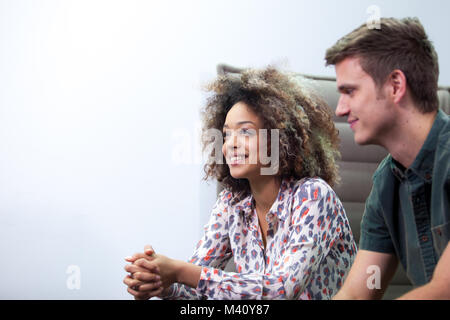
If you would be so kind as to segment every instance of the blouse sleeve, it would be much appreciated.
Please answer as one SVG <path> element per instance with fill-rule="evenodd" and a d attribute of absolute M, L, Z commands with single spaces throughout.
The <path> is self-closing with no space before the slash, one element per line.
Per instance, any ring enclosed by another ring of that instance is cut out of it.
<path fill-rule="evenodd" d="M 309 298 L 303 295 L 312 273 L 317 270 L 322 260 L 339 237 L 341 232 L 340 227 L 344 222 L 341 215 L 345 213 L 339 201 L 336 201 L 334 191 L 318 183 L 317 189 L 302 190 L 294 194 L 293 209 L 289 231 L 285 238 L 288 243 L 278 262 L 266 261 L 266 264 L 273 263 L 279 263 L 279 268 L 272 268 L 276 272 L 263 274 L 255 273 L 248 274 L 225 272 L 210 265 L 205 265 L 202 270 L 197 292 L 211 299 L 294 299 Z"/>
<path fill-rule="evenodd" d="M 224 189 L 219 195 L 215 205 L 213 207 L 209 222 L 204 226 L 204 234 L 202 238 L 197 244 L 193 254 L 188 262 L 201 266 L 222 269 L 224 269 L 232 255 L 230 243 L 228 235 L 227 209 L 227 205 L 224 203 L 230 193 Z M 202 299 L 206 297 L 196 289 L 179 283 L 176 283 L 171 286 L 167 295 L 162 298 L 166 299 Z"/>

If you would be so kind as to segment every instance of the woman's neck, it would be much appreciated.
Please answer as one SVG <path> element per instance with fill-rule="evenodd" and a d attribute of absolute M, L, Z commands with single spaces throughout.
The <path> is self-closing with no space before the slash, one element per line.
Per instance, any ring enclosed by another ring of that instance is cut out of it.
<path fill-rule="evenodd" d="M 258 212 L 264 213 L 264 214 L 268 212 L 275 201 L 280 189 L 281 181 L 280 177 L 274 176 L 261 176 L 256 179 L 249 180 L 251 190 L 255 203 Z"/>

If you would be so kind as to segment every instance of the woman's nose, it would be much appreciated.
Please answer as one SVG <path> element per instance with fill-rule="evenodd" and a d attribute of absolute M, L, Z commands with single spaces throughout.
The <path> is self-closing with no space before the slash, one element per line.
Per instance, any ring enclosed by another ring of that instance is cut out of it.
<path fill-rule="evenodd" d="M 238 140 L 235 134 L 230 134 L 225 138 L 224 145 L 223 143 L 224 148 L 228 151 L 232 151 L 238 147 Z"/>

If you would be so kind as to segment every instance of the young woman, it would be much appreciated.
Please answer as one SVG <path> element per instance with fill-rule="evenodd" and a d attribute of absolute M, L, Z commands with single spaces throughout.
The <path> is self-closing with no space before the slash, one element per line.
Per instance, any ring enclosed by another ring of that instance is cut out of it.
<path fill-rule="evenodd" d="M 292 77 L 273 68 L 262 70 L 248 70 L 239 75 L 222 75 L 208 86 L 211 96 L 204 111 L 204 146 L 210 144 L 207 133 L 214 129 L 223 131 L 222 157 L 205 165 L 206 178 L 214 176 L 224 187 L 213 209 L 203 237 L 199 242 L 189 262 L 177 261 L 156 253 L 148 245 L 143 252 L 126 259 L 131 263 L 124 268 L 130 273 L 124 280 L 129 292 L 137 299 L 147 299 L 154 296 L 170 299 L 330 299 L 340 288 L 356 254 L 356 247 L 343 206 L 331 187 L 338 181 L 335 159 L 338 155 L 338 133 L 333 124 L 328 106 Z M 223 269 L 232 258 L 237 272 L 228 272 Z M 267 151 L 270 156 L 270 164 L 262 151 Z M 272 167 L 271 175 L 266 173 Z"/>

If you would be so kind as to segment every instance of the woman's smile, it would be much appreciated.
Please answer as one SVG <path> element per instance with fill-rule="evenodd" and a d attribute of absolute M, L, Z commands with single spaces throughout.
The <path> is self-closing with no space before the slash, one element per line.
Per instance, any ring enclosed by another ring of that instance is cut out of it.
<path fill-rule="evenodd" d="M 245 159 L 246 159 L 249 157 L 245 155 L 234 155 L 230 158 L 229 159 L 228 164 L 234 166 L 242 164 L 245 164 Z"/>

